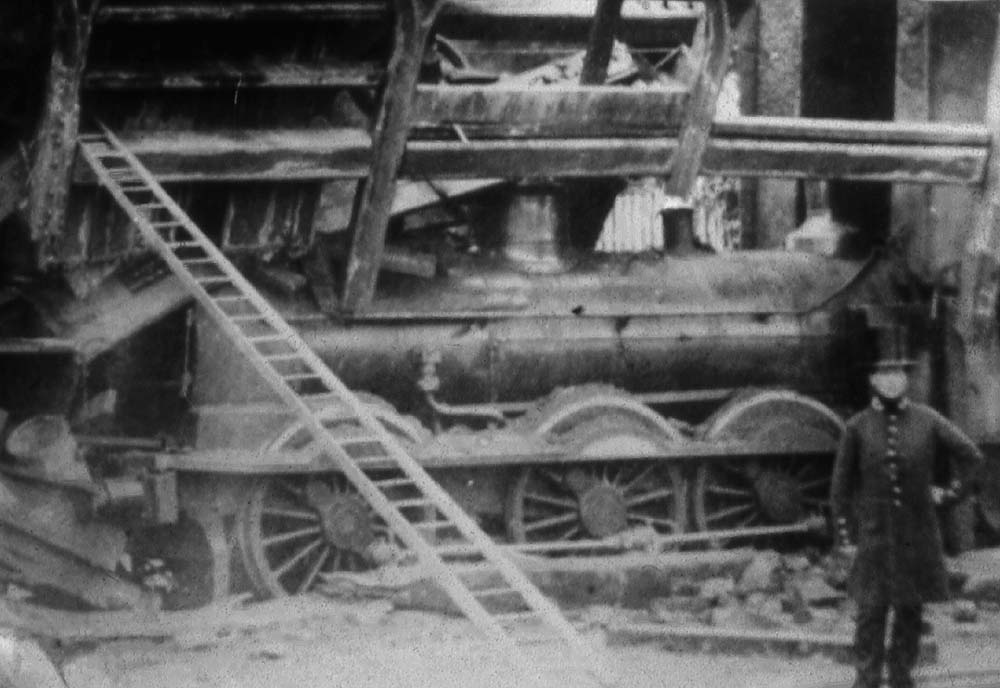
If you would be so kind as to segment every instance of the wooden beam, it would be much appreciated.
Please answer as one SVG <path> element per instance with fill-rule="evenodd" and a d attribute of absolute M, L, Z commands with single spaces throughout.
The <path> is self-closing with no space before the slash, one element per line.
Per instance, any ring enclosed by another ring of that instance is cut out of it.
<path fill-rule="evenodd" d="M 729 62 L 730 44 L 729 20 L 725 0 L 705 0 L 706 18 L 704 23 L 705 39 L 703 46 L 704 53 L 686 110 L 685 120 L 679 135 L 677 153 L 673 159 L 665 190 L 668 195 L 687 200 L 692 191 L 698 174 L 704 163 L 704 158 L 715 114 L 717 101 Z"/>
<path fill-rule="evenodd" d="M 38 263 L 44 266 L 59 259 L 55 255 L 67 208 L 78 134 L 80 113 L 79 98 L 93 22 L 101 0 L 53 0 L 53 18 L 51 30 L 51 49 L 43 108 L 35 138 L 31 173 L 29 179 L 27 215 L 32 235 L 38 246 Z"/>
<path fill-rule="evenodd" d="M 955 326 L 960 350 L 948 352 L 959 359 L 964 373 L 964 408 L 954 410 L 960 425 L 977 440 L 1000 438 L 1000 337 L 996 327 L 1000 282 L 1000 157 L 994 152 L 990 159 L 984 182 L 977 199 L 975 223 L 967 242 L 960 266 L 960 285 Z M 1000 36 L 995 42 L 989 81 L 986 87 L 986 122 L 994 147 L 1000 146 Z"/>
<path fill-rule="evenodd" d="M 452 0 L 443 11 L 437 28 L 451 39 L 493 40 L 515 36 L 519 42 L 560 42 L 581 43 L 585 41 L 595 12 L 595 0 L 576 0 L 558 3 L 511 3 L 506 0 Z M 341 2 L 298 1 L 286 2 L 163 2 L 143 3 L 137 1 L 105 6 L 98 16 L 99 23 L 169 23 L 199 21 L 327 21 L 346 20 L 383 22 L 391 18 L 389 3 L 385 0 L 352 0 Z M 687 41 L 701 14 L 701 8 L 683 3 L 671 3 L 670 7 L 654 4 L 644 8 L 632 2 L 625 7 L 618 25 L 619 38 L 634 48 L 660 47 Z"/>
<path fill-rule="evenodd" d="M 18 152 L 0 160 L 0 222 L 16 210 L 24 197 L 26 189 L 27 173 L 23 159 Z"/>
<path fill-rule="evenodd" d="M 618 23 L 620 19 L 623 0 L 597 0 L 597 5 L 588 40 L 586 52 L 580 77 L 580 84 L 601 84 L 606 80 L 608 67 L 610 60 Z"/>
<path fill-rule="evenodd" d="M 100 23 L 116 22 L 163 23 L 190 21 L 270 20 L 279 19 L 383 19 L 389 17 L 389 9 L 386 2 L 357 0 L 353 2 L 293 2 L 173 3 L 167 2 L 143 4 L 115 4 L 103 6 L 97 18 Z"/>
<path fill-rule="evenodd" d="M 383 75 L 382 65 L 372 62 L 309 64 L 294 62 L 269 64 L 251 63 L 213 62 L 186 69 L 143 69 L 135 65 L 120 68 L 104 67 L 88 70 L 84 77 L 84 87 L 89 90 L 134 90 L 213 89 L 309 88 L 374 87 Z"/>
<path fill-rule="evenodd" d="M 445 0 L 395 0 L 396 16 L 395 45 L 387 70 L 387 77 L 375 122 L 370 167 L 359 193 L 354 215 L 352 241 L 348 256 L 342 306 L 348 314 L 363 310 L 371 300 L 380 268 L 397 177 L 406 149 L 415 90 L 425 48 L 437 14 Z"/>
<path fill-rule="evenodd" d="M 978 144 L 981 130 L 925 127 L 891 133 L 879 122 L 801 132 L 803 138 L 793 138 L 789 132 L 796 127 L 786 120 L 762 118 L 758 122 L 717 123 L 705 155 L 703 172 L 739 176 L 772 176 L 794 178 L 845 178 L 893 182 L 970 185 L 981 182 L 989 152 L 988 146 Z M 362 178 L 369 170 L 370 140 L 362 130 L 326 130 L 247 131 L 203 133 L 182 131 L 147 133 L 122 138 L 162 181 L 190 181 L 317 180 Z M 675 138 L 639 138 L 551 139 L 511 139 L 496 141 L 410 141 L 400 174 L 414 178 L 456 178 L 536 176 L 592 176 L 597 172 L 609 176 L 665 174 L 677 145 Z M 77 170 L 77 181 L 92 181 L 81 165 Z"/>
<path fill-rule="evenodd" d="M 638 90 L 623 86 L 597 86 L 559 85 L 542 87 L 499 84 L 483 87 L 451 86 L 419 86 L 416 92 L 411 124 L 418 128 L 462 127 L 464 135 L 474 138 L 497 138 L 539 136 L 580 136 L 607 135 L 611 132 L 621 135 L 638 135 L 675 130 L 680 125 L 688 97 L 687 91 L 681 87 Z"/>

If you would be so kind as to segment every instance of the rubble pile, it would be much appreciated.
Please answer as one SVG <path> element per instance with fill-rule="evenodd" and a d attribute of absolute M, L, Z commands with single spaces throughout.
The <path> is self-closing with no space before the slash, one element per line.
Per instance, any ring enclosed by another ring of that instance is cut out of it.
<path fill-rule="evenodd" d="M 764 551 L 757 554 L 740 575 L 715 577 L 702 580 L 678 579 L 669 597 L 657 597 L 650 601 L 648 612 L 652 619 L 661 623 L 679 625 L 700 624 L 713 627 L 753 630 L 798 629 L 812 633 L 828 634 L 850 632 L 853 609 L 843 590 L 835 588 L 828 583 L 830 565 L 825 559 L 812 560 L 803 554 L 784 555 L 771 551 Z"/>

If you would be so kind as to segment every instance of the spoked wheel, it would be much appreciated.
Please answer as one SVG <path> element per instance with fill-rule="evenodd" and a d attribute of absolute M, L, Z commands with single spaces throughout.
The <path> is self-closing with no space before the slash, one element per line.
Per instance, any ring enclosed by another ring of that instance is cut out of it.
<path fill-rule="evenodd" d="M 515 542 L 552 542 L 605 538 L 634 527 L 648 526 L 663 534 L 683 532 L 685 528 L 686 488 L 680 469 L 665 461 L 648 460 L 601 462 L 587 462 L 589 456 L 598 455 L 610 448 L 623 455 L 653 452 L 664 440 L 639 422 L 620 417 L 592 421 L 567 433 L 573 456 L 580 459 L 580 463 L 523 468 L 508 492 L 507 515 L 508 536 Z"/>
<path fill-rule="evenodd" d="M 829 517 L 828 503 L 833 456 L 843 425 L 838 416 L 817 401 L 786 391 L 745 393 L 724 407 L 707 423 L 705 439 L 756 441 L 782 446 L 809 447 L 812 451 L 802 455 L 721 460 L 699 465 L 694 484 L 694 516 L 698 530 L 735 530 L 760 526 L 788 525 L 814 516 Z"/>
<path fill-rule="evenodd" d="M 368 570 L 387 556 L 387 549 L 403 549 L 398 540 L 344 476 L 338 473 L 267 477 L 254 482 L 237 515 L 237 543 L 247 575 L 256 592 L 263 596 L 279 596 L 307 591 L 319 581 L 324 573 Z M 261 450 L 283 454 L 292 463 L 313 467 L 322 458 L 323 450 L 301 424 L 293 423 Z M 416 420 L 399 414 L 387 403 L 375 396 L 359 393 L 359 397 L 389 432 L 405 445 L 417 444 L 430 434 Z M 351 416 L 334 407 L 317 410 L 317 414 L 329 432 L 343 439 L 368 435 Z"/>
<path fill-rule="evenodd" d="M 337 571 L 361 571 L 373 567 L 372 551 L 379 542 L 392 543 L 392 536 L 384 524 L 340 474 L 316 476 L 273 477 L 255 481 L 237 517 L 237 542 L 244 567 L 255 591 L 264 596 L 280 596 L 305 592 L 321 580 L 322 574 Z"/>

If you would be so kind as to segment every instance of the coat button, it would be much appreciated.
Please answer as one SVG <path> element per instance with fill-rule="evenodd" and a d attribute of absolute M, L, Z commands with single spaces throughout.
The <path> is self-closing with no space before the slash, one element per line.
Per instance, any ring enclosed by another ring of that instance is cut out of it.
<path fill-rule="evenodd" d="M 897 507 L 901 507 L 902 505 L 901 501 L 897 499 L 898 500 L 894 500 L 894 506 Z"/>

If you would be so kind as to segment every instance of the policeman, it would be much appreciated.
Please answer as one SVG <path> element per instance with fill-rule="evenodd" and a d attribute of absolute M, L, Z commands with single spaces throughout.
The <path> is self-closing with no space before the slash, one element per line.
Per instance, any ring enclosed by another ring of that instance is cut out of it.
<path fill-rule="evenodd" d="M 885 654 L 885 634 L 888 611 L 892 609 L 894 618 L 888 655 L 889 685 L 893 688 L 913 687 L 911 672 L 918 655 L 923 603 L 944 599 L 949 591 L 935 506 L 953 504 L 968 493 L 973 476 L 984 458 L 975 444 L 954 425 L 934 410 L 906 398 L 908 361 L 896 359 L 877 363 L 869 379 L 873 394 L 870 406 L 850 419 L 841 440 L 833 472 L 831 499 L 841 556 L 853 559 L 848 588 L 858 607 L 854 646 L 857 670 L 856 688 L 875 688 L 880 685 Z M 934 485 L 934 477 L 942 474 L 936 462 L 950 458 L 948 487 Z M 857 547 L 851 545 L 848 523 L 852 516 L 857 532 Z"/>

